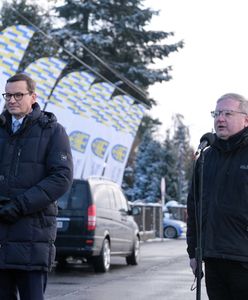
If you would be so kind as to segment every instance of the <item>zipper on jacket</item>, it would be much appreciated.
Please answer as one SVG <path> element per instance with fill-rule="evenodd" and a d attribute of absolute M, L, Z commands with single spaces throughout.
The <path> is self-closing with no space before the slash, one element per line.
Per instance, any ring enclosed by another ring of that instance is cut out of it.
<path fill-rule="evenodd" d="M 18 172 L 19 163 L 20 159 L 21 152 L 21 148 L 18 148 L 17 155 L 17 157 L 16 162 L 14 175 L 17 176 Z"/>

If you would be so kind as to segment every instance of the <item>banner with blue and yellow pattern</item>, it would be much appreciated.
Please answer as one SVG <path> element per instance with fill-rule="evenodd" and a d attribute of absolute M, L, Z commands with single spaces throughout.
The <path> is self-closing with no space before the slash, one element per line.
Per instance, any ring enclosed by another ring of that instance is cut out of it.
<path fill-rule="evenodd" d="M 95 82 L 95 76 L 89 72 L 83 71 L 72 72 L 61 78 L 61 74 L 66 64 L 62 61 L 56 58 L 50 57 L 44 57 L 33 62 L 25 69 L 25 73 L 31 76 L 37 83 L 37 89 L 38 101 L 42 109 L 53 112 L 56 116 L 58 120 L 65 128 L 69 136 L 73 156 L 74 166 L 74 178 L 85 179 L 91 176 L 103 176 L 113 180 L 121 185 L 125 167 L 136 132 L 144 113 L 144 107 L 135 103 L 134 99 L 126 95 L 120 95 L 112 97 L 115 90 L 115 85 L 105 82 Z M 0 33 L 0 87 L 3 94 L 6 80 L 17 72 L 20 63 L 34 32 L 32 28 L 21 25 L 15 25 L 7 28 Z M 1 101 L 0 106 L 2 109 L 5 101 Z"/>

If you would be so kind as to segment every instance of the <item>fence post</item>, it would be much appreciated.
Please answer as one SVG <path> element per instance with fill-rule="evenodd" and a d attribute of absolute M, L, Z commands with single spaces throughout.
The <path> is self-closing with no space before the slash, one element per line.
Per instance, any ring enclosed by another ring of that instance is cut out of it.
<path fill-rule="evenodd" d="M 146 240 L 146 221 L 145 223 L 146 219 L 146 207 L 145 205 L 141 207 L 143 208 L 142 215 L 142 220 L 143 234 L 144 240 Z"/>
<path fill-rule="evenodd" d="M 164 237 L 163 234 L 163 207 L 164 206 L 160 205 L 159 209 L 159 213 L 160 219 L 159 217 L 160 221 L 160 237 L 163 242 Z"/>
<path fill-rule="evenodd" d="M 153 222 L 152 220 L 153 224 L 152 225 L 154 226 L 152 226 L 154 233 L 155 237 L 156 235 L 156 208 L 157 207 L 153 206 L 153 220 L 152 218 Z"/>
<path fill-rule="evenodd" d="M 161 201 L 160 218 L 160 236 L 163 242 L 164 237 L 163 234 L 163 210 L 165 202 L 166 188 L 166 182 L 165 177 L 162 177 L 161 180 L 160 188 L 161 190 Z"/>

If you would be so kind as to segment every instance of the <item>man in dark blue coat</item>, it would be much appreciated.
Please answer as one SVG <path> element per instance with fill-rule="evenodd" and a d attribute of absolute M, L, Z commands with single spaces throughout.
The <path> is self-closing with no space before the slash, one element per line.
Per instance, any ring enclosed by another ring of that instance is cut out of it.
<path fill-rule="evenodd" d="M 68 137 L 63 127 L 56 121 L 56 117 L 52 114 L 41 110 L 36 100 L 35 83 L 30 77 L 24 74 L 17 74 L 7 80 L 3 97 L 5 101 L 5 110 L 0 117 L 0 243 L 0 299 L 17 299 L 18 292 L 21 300 L 43 300 L 44 296 L 47 278 L 47 272 L 51 269 L 55 256 L 54 242 L 56 237 L 56 225 L 57 205 L 56 200 L 67 191 L 72 181 L 73 172 L 71 151 Z"/>
<path fill-rule="evenodd" d="M 205 160 L 203 170 L 202 203 L 202 242 L 203 258 L 205 265 L 205 277 L 208 296 L 210 300 L 241 300 L 248 299 L 248 102 L 243 96 L 233 93 L 222 95 L 222 97 L 217 101 L 216 107 L 212 114 L 216 136 L 214 143 L 204 151 Z M 190 264 L 194 273 L 196 270 L 196 223 L 195 210 L 199 201 L 198 197 L 199 185 L 199 162 L 197 161 L 195 181 L 196 187 L 192 186 L 188 199 L 188 223 L 187 234 L 188 252 L 190 259 Z"/>

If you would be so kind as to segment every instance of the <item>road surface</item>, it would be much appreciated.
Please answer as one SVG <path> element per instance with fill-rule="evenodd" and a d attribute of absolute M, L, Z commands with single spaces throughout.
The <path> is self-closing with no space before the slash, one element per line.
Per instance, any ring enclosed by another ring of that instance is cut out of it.
<path fill-rule="evenodd" d="M 46 295 L 46 300 L 146 300 L 192 300 L 196 299 L 196 292 L 189 291 L 194 279 L 190 269 L 186 252 L 186 245 L 185 238 L 181 238 L 176 240 L 156 240 L 145 242 L 141 244 L 141 260 L 139 266 L 127 266 L 124 258 L 113 258 L 110 272 L 103 274 L 98 274 L 94 273 L 93 269 L 86 264 L 80 265 L 71 265 L 67 268 L 61 271 L 55 270 L 50 274 L 48 284 Z M 201 300 L 207 300 L 204 281 L 202 281 L 201 290 Z"/>

